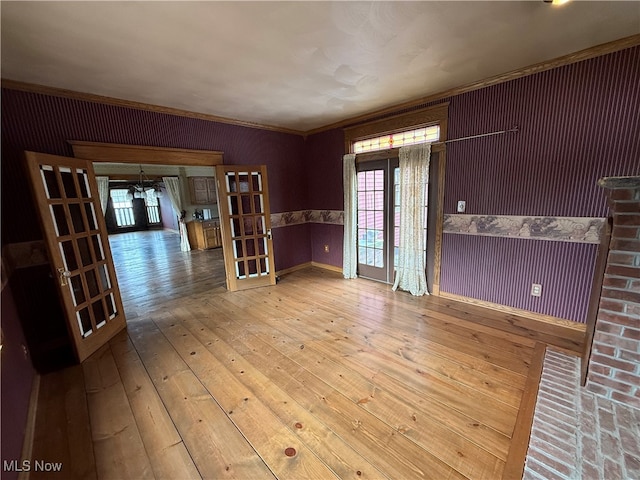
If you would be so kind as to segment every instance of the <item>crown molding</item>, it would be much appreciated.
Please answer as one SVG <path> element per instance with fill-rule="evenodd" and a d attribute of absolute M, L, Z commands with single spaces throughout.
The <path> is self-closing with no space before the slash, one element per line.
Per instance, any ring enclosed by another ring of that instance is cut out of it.
<path fill-rule="evenodd" d="M 392 115 L 404 110 L 423 106 L 427 104 L 516 79 L 590 59 L 640 45 L 640 34 L 636 34 L 589 48 L 553 59 L 474 82 L 429 95 L 350 118 L 305 132 L 305 136 L 316 134 L 324 131 L 352 126 L 375 119 L 380 119 L 387 116 Z"/>
<path fill-rule="evenodd" d="M 433 94 L 352 117 L 308 131 L 301 131 L 195 112 L 174 108 L 126 100 L 110 97 L 6 79 L 0 80 L 3 88 L 54 96 L 161 113 L 271 131 L 299 135 L 304 137 L 325 131 L 350 126 L 391 115 L 406 109 L 410 109 L 451 97 L 556 68 L 587 60 L 640 45 L 640 33 L 592 47 L 546 61 Z"/>
<path fill-rule="evenodd" d="M 304 136 L 304 132 L 296 130 L 273 126 L 223 117 L 209 114 L 199 113 L 176 108 L 144 103 L 88 93 L 74 91 L 61 88 L 35 84 L 2 78 L 1 83 L 2 88 L 72 99 L 77 100 L 154 112 L 228 124 L 239 126 L 292 134 Z"/>

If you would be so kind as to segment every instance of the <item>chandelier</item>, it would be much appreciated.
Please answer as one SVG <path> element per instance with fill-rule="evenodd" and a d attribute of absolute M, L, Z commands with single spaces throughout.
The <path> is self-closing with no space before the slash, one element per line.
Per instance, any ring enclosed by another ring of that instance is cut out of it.
<path fill-rule="evenodd" d="M 149 195 L 153 195 L 157 198 L 161 197 L 162 195 L 161 185 L 157 182 L 150 180 L 145 174 L 140 164 L 140 168 L 138 182 L 134 185 L 130 185 L 127 195 L 127 199 L 130 200 L 137 198 L 147 199 Z"/>

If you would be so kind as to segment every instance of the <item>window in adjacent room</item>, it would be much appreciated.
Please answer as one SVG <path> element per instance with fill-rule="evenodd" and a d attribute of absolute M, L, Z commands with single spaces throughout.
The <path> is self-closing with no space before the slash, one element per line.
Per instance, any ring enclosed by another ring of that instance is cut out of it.
<path fill-rule="evenodd" d="M 132 200 L 128 198 L 127 194 L 129 193 L 129 189 L 111 189 L 110 192 L 117 225 L 119 227 L 127 227 L 135 225 Z"/>

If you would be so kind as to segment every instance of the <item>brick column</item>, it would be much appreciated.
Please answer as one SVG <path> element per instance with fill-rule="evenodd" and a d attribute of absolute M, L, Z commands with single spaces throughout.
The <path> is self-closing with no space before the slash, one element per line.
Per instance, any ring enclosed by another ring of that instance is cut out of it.
<path fill-rule="evenodd" d="M 628 405 L 640 409 L 640 176 L 633 177 L 613 177 L 600 179 L 599 185 L 606 189 L 613 222 L 613 229 L 594 335 L 592 352 L 590 357 L 586 388 L 596 394 Z"/>

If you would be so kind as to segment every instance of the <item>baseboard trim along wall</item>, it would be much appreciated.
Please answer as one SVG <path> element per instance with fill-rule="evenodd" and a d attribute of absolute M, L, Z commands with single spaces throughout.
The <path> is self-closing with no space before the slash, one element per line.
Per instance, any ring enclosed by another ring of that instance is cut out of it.
<path fill-rule="evenodd" d="M 471 304 L 523 317 L 539 322 L 549 324 L 579 332 L 586 332 L 586 324 L 576 322 L 569 320 L 547 315 L 498 304 L 460 295 L 444 292 L 440 292 L 440 297 Z"/>
<path fill-rule="evenodd" d="M 317 262 L 310 261 L 312 262 L 307 262 L 285 269 L 276 271 L 276 275 L 280 276 L 292 273 L 296 271 L 301 270 L 306 268 L 315 267 L 323 269 L 329 271 L 342 274 L 343 270 L 342 267 L 335 266 Z"/>

